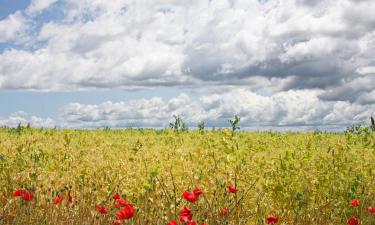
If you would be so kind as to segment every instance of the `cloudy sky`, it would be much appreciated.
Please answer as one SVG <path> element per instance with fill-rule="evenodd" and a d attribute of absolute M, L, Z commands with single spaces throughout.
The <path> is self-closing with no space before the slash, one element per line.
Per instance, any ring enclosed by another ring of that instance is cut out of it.
<path fill-rule="evenodd" d="M 369 0 L 148 0 L 0 0 L 0 126 L 15 126 L 20 122 L 42 127 L 55 127 L 93 128 L 106 126 L 115 127 L 167 127 L 173 115 L 181 115 L 190 126 L 195 127 L 198 122 L 205 121 L 208 126 L 228 126 L 228 121 L 235 113 L 241 117 L 241 126 L 257 130 L 273 129 L 278 130 L 342 130 L 350 124 L 366 123 L 375 110 L 375 13 L 375 1 Z"/>

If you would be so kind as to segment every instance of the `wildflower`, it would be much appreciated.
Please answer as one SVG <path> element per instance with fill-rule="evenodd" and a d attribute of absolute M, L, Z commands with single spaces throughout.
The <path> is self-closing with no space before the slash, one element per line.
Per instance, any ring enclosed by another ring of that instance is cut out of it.
<path fill-rule="evenodd" d="M 185 224 L 187 225 L 196 225 L 196 222 L 194 221 L 190 221 Z"/>
<path fill-rule="evenodd" d="M 375 214 L 375 206 L 370 206 L 366 207 L 366 210 L 369 212 L 367 213 L 374 214 Z"/>
<path fill-rule="evenodd" d="M 96 210 L 100 213 L 104 215 L 108 213 L 108 211 L 106 207 L 104 206 L 96 205 Z"/>
<path fill-rule="evenodd" d="M 173 220 L 171 221 L 166 225 L 178 225 L 178 222 L 175 220 Z"/>
<path fill-rule="evenodd" d="M 182 194 L 182 198 L 186 199 L 188 201 L 193 203 L 193 202 L 197 201 L 198 197 L 198 196 L 193 193 L 189 192 L 185 192 Z"/>
<path fill-rule="evenodd" d="M 120 195 L 119 194 L 115 194 L 111 197 L 116 200 L 120 199 Z"/>
<path fill-rule="evenodd" d="M 33 200 L 33 196 L 30 192 L 26 190 L 19 189 L 13 192 L 13 194 L 14 197 L 22 197 L 23 200 L 27 201 L 31 201 Z"/>
<path fill-rule="evenodd" d="M 71 195 L 70 190 L 68 193 L 68 204 L 71 205 L 73 204 L 73 200 L 74 201 L 72 196 Z"/>
<path fill-rule="evenodd" d="M 237 192 L 237 188 L 234 186 L 228 186 L 227 189 L 229 193 L 236 193 Z"/>
<path fill-rule="evenodd" d="M 360 225 L 358 220 L 358 216 L 354 216 L 348 219 L 350 220 L 347 221 L 348 225 Z"/>
<path fill-rule="evenodd" d="M 117 219 L 124 220 L 126 220 L 132 218 L 134 215 L 134 211 L 135 213 L 134 207 L 130 204 L 126 203 L 123 209 L 120 210 L 116 212 Z"/>
<path fill-rule="evenodd" d="M 115 220 L 113 224 L 114 225 L 120 225 L 124 223 L 120 220 Z"/>
<path fill-rule="evenodd" d="M 203 194 L 203 191 L 199 188 L 198 187 L 193 190 L 194 195 L 199 196 Z"/>
<path fill-rule="evenodd" d="M 21 197 L 24 192 L 24 190 L 17 190 L 13 192 L 13 196 L 16 197 Z"/>
<path fill-rule="evenodd" d="M 126 200 L 123 198 L 118 199 L 115 203 L 114 206 L 116 208 L 118 208 L 124 206 L 127 204 Z"/>
<path fill-rule="evenodd" d="M 350 201 L 350 203 L 352 206 L 356 206 L 355 207 L 360 205 L 360 201 L 358 199 L 354 199 Z"/>
<path fill-rule="evenodd" d="M 225 207 L 221 210 L 220 215 L 220 216 L 224 217 L 225 216 L 228 214 L 228 209 Z"/>
<path fill-rule="evenodd" d="M 54 205 L 57 205 L 61 203 L 64 199 L 64 195 L 58 195 L 60 196 L 56 196 L 53 202 Z"/>
<path fill-rule="evenodd" d="M 277 216 L 273 215 L 268 215 L 266 218 L 266 223 L 269 224 L 275 224 L 279 222 L 279 218 Z"/>
<path fill-rule="evenodd" d="M 181 223 L 182 222 L 186 222 L 191 221 L 193 216 L 190 209 L 188 207 L 184 207 L 179 213 Z"/>

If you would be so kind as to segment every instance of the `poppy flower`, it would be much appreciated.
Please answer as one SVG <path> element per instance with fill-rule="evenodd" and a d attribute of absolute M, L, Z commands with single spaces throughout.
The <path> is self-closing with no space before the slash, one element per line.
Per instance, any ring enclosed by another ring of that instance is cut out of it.
<path fill-rule="evenodd" d="M 134 207 L 130 204 L 126 203 L 128 204 L 125 204 L 124 208 L 116 212 L 117 219 L 122 220 L 126 220 L 132 218 L 134 215 L 134 211 L 135 213 Z"/>
<path fill-rule="evenodd" d="M 22 196 L 23 200 L 28 201 L 32 201 L 33 200 L 33 196 L 30 192 L 26 191 L 25 191 Z"/>
<path fill-rule="evenodd" d="M 111 197 L 116 200 L 120 199 L 120 195 L 119 194 L 115 194 Z"/>
<path fill-rule="evenodd" d="M 114 206 L 116 208 L 118 208 L 124 206 L 127 204 L 126 200 L 123 198 L 118 199 L 115 203 Z"/>
<path fill-rule="evenodd" d="M 354 217 L 349 218 L 348 222 L 347 220 L 348 225 L 360 225 L 358 219 L 358 217 L 356 216 L 352 216 Z"/>
<path fill-rule="evenodd" d="M 194 221 L 190 221 L 185 224 L 187 225 L 196 225 L 196 222 Z"/>
<path fill-rule="evenodd" d="M 228 186 L 227 189 L 228 192 L 231 193 L 236 193 L 237 192 L 237 188 L 234 186 Z"/>
<path fill-rule="evenodd" d="M 358 199 L 354 199 L 350 201 L 350 203 L 352 206 L 356 206 L 355 207 L 360 205 L 360 201 Z"/>
<path fill-rule="evenodd" d="M 228 209 L 225 207 L 221 210 L 220 215 L 220 216 L 224 217 L 225 216 L 228 214 Z"/>
<path fill-rule="evenodd" d="M 198 187 L 193 190 L 194 195 L 199 196 L 203 194 L 203 191 L 199 188 Z"/>
<path fill-rule="evenodd" d="M 105 215 L 108 213 L 108 209 L 104 206 L 96 205 L 96 211 L 97 211 L 102 214 Z"/>
<path fill-rule="evenodd" d="M 115 220 L 113 223 L 113 225 L 120 225 L 124 223 L 120 220 Z"/>
<path fill-rule="evenodd" d="M 375 214 L 375 206 L 370 206 L 366 207 L 366 210 L 369 212 L 367 213 L 374 214 Z"/>
<path fill-rule="evenodd" d="M 54 205 L 57 205 L 61 203 L 64 199 L 64 195 L 58 195 L 60 196 L 56 196 L 53 202 Z"/>
<path fill-rule="evenodd" d="M 266 218 L 266 223 L 269 224 L 275 224 L 279 222 L 279 217 L 278 217 L 274 215 L 268 215 Z"/>
<path fill-rule="evenodd" d="M 198 196 L 193 193 L 189 192 L 185 192 L 182 194 L 182 198 L 183 198 L 188 201 L 192 203 L 196 201 L 197 201 L 198 197 Z"/>
<path fill-rule="evenodd" d="M 31 201 L 33 200 L 33 196 L 30 192 L 26 190 L 19 189 L 13 192 L 13 194 L 14 197 L 22 197 L 23 200 L 27 201 Z"/>
<path fill-rule="evenodd" d="M 186 222 L 191 221 L 193 216 L 190 209 L 188 207 L 184 207 L 179 213 L 181 223 L 182 222 Z"/>
<path fill-rule="evenodd" d="M 68 204 L 71 205 L 72 205 L 74 200 L 72 196 L 71 195 L 70 190 L 68 193 Z"/>
<path fill-rule="evenodd" d="M 13 192 L 13 196 L 16 197 L 21 197 L 24 192 L 24 190 L 17 190 Z"/>
<path fill-rule="evenodd" d="M 171 221 L 166 225 L 178 225 L 178 222 L 175 220 L 173 220 Z"/>

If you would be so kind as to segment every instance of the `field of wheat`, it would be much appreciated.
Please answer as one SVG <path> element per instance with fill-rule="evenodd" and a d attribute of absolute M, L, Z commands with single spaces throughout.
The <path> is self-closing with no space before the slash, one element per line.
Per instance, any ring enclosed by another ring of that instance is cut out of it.
<path fill-rule="evenodd" d="M 26 128 L 16 129 L 2 128 L 0 134 L 0 224 L 87 224 L 194 225 L 275 224 L 302 225 L 375 224 L 375 135 L 371 132 L 333 134 L 318 132 L 305 133 L 241 132 L 234 133 L 227 129 L 211 131 L 184 131 L 176 132 L 170 129 L 160 130 L 65 130 Z"/>

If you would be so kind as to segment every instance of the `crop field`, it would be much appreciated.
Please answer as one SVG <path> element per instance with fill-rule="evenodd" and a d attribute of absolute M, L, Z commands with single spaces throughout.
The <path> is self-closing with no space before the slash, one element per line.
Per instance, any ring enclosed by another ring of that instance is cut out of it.
<path fill-rule="evenodd" d="M 375 224 L 375 137 L 372 131 L 335 134 L 316 132 L 298 133 L 248 132 L 233 132 L 228 129 L 205 131 L 201 130 L 189 131 L 127 129 L 123 130 L 68 130 L 25 128 L 18 129 L 2 128 L 0 132 L 0 224 L 83 224 L 198 225 L 271 224 L 306 225 Z"/>

